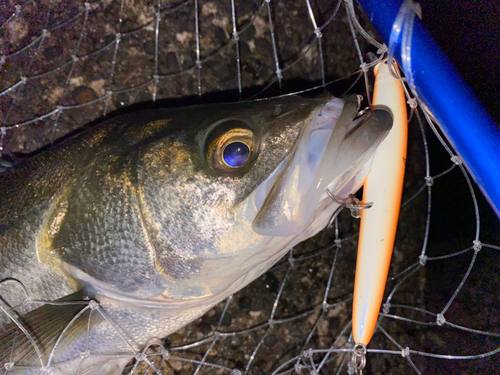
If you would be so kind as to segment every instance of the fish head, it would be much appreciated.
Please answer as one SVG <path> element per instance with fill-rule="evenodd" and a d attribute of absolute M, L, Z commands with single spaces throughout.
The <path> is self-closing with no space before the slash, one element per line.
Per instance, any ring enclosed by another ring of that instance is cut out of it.
<path fill-rule="evenodd" d="M 325 95 L 312 99 L 291 96 L 259 101 L 149 111 L 119 119 L 120 141 L 105 155 L 88 167 L 86 174 L 120 175 L 110 183 L 111 188 L 101 188 L 98 207 L 86 216 L 102 210 L 89 226 L 100 220 L 112 222 L 107 231 L 100 227 L 93 230 L 109 239 L 106 245 L 99 244 L 91 251 L 84 246 L 61 255 L 71 276 L 96 290 L 97 294 L 121 301 L 143 305 L 185 308 L 189 306 L 208 306 L 239 290 L 271 267 L 293 246 L 323 229 L 339 206 L 325 191 L 342 200 L 359 189 L 368 171 L 373 153 L 390 128 L 392 121 L 390 113 L 381 110 L 367 122 L 365 117 L 355 120 L 359 107 L 359 97 L 352 96 L 344 100 Z M 87 176 L 77 188 L 86 192 L 95 186 L 86 187 L 87 181 L 95 181 L 95 177 Z M 81 222 L 66 227 L 86 227 Z M 121 217 L 103 218 L 112 214 Z M 70 207 L 77 198 L 69 200 Z M 109 165 L 97 167 L 100 162 Z"/>
<path fill-rule="evenodd" d="M 187 302 L 204 303 L 221 300 L 250 282 L 271 267 L 292 246 L 323 229 L 337 206 L 324 192 L 327 188 L 338 197 L 344 198 L 359 189 L 369 168 L 369 161 L 375 149 L 390 128 L 390 115 L 369 127 L 353 120 L 359 108 L 358 98 L 354 96 L 347 101 L 324 95 L 320 98 L 306 99 L 294 96 L 254 102 L 194 107 L 168 113 L 162 116 L 168 120 L 148 121 L 147 139 L 141 139 L 137 167 L 137 181 L 142 218 L 149 243 L 154 255 L 155 278 L 154 291 L 148 301 L 173 304 Z"/>

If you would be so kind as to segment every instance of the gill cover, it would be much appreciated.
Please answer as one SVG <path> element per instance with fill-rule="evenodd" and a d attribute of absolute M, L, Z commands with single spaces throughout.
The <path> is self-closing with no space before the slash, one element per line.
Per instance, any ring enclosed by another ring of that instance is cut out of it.
<path fill-rule="evenodd" d="M 332 182 L 336 182 L 335 190 L 341 189 L 353 175 L 353 169 L 370 162 L 377 145 L 385 138 L 392 125 L 392 116 L 388 111 L 381 109 L 370 111 L 359 118 L 355 119 L 359 109 L 360 97 L 353 95 L 342 100 L 336 98 L 329 102 L 318 112 L 313 114 L 304 128 L 304 132 L 291 154 L 286 166 L 281 171 L 256 217 L 253 223 L 253 228 L 256 233 L 272 236 L 287 236 L 301 233 L 308 225 L 325 190 Z M 369 168 L 362 168 L 367 173 Z"/>

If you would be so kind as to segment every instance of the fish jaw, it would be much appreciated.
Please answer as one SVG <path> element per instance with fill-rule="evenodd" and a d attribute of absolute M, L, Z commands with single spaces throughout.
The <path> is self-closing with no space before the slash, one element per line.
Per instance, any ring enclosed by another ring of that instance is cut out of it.
<path fill-rule="evenodd" d="M 285 165 L 280 165 L 281 169 L 259 188 L 266 192 L 258 192 L 266 197 L 253 223 L 254 231 L 260 234 L 271 236 L 286 236 L 302 233 L 312 219 L 315 210 L 328 185 L 335 181 L 333 190 L 340 192 L 345 196 L 358 190 L 368 171 L 375 149 L 385 137 L 392 124 L 392 117 L 388 112 L 380 110 L 376 113 L 371 113 L 354 121 L 359 108 L 360 99 L 356 96 L 349 96 L 345 103 L 340 99 L 334 98 L 317 112 L 312 114 L 294 151 Z M 370 123 L 364 125 L 363 121 Z"/>
<path fill-rule="evenodd" d="M 284 236 L 301 233 L 304 229 L 311 216 L 313 210 L 319 200 L 324 178 L 317 175 L 318 170 L 324 162 L 324 157 L 327 146 L 329 156 L 334 160 L 347 131 L 347 127 L 342 128 L 336 125 L 344 107 L 344 100 L 334 97 L 321 108 L 311 114 L 293 151 L 285 164 L 278 167 L 279 171 L 275 172 L 258 190 L 258 197 L 265 197 L 263 202 L 256 202 L 260 210 L 253 222 L 254 231 L 260 234 L 270 236 Z M 306 202 L 303 198 L 307 196 L 312 202 Z"/>

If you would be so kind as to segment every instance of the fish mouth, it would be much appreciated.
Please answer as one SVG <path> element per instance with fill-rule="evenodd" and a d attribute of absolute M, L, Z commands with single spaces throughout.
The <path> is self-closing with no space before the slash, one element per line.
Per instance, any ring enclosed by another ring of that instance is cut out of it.
<path fill-rule="evenodd" d="M 252 225 L 255 232 L 262 235 L 283 237 L 302 233 L 313 219 L 314 213 L 327 188 L 336 196 L 348 194 L 355 188 L 354 192 L 360 187 L 369 170 L 374 152 L 392 126 L 392 116 L 390 112 L 381 108 L 369 111 L 362 116 L 357 118 L 361 97 L 353 94 L 344 99 L 334 98 L 312 113 L 289 156 L 281 163 L 270 177 L 260 185 L 256 194 L 256 203 L 258 211 Z"/>

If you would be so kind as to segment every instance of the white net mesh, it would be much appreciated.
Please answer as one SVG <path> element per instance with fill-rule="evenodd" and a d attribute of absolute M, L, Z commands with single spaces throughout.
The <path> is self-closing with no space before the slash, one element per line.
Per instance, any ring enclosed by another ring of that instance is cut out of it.
<path fill-rule="evenodd" d="M 339 97 L 347 90 L 366 94 L 365 82 L 373 86 L 371 70 L 364 74 L 362 67 L 371 61 L 366 52 L 378 52 L 360 35 L 360 25 L 379 40 L 356 5 L 356 19 L 348 16 L 348 2 L 213 1 L 111 0 L 80 2 L 27 0 L 6 2 L 1 10 L 0 65 L 1 154 L 30 153 L 89 123 L 94 123 L 134 109 L 236 100 L 309 90 L 321 92 L 323 85 Z M 425 115 L 415 112 L 410 123 L 407 171 L 400 222 L 383 309 L 376 332 L 368 348 L 365 373 L 496 373 L 500 349 L 498 264 L 500 244 L 498 221 L 469 179 L 461 160 L 436 138 Z M 262 374 L 305 373 L 317 374 L 352 373 L 351 307 L 355 265 L 358 222 L 342 211 L 334 227 L 293 249 L 289 256 L 263 276 L 190 325 L 139 352 L 118 352 L 117 356 L 136 358 L 123 371 L 134 374 L 185 374 L 240 373 Z M 4 373 L 25 370 L 8 359 L 2 363 Z M 94 355 L 90 346 L 78 360 L 85 362 Z M 42 359 L 40 370 L 50 374 L 49 363 Z M 2 311 L 24 325 L 4 304 Z M 84 302 L 96 314 L 106 314 L 88 302 Z M 20 301 L 35 303 L 27 296 L 20 292 Z"/>

